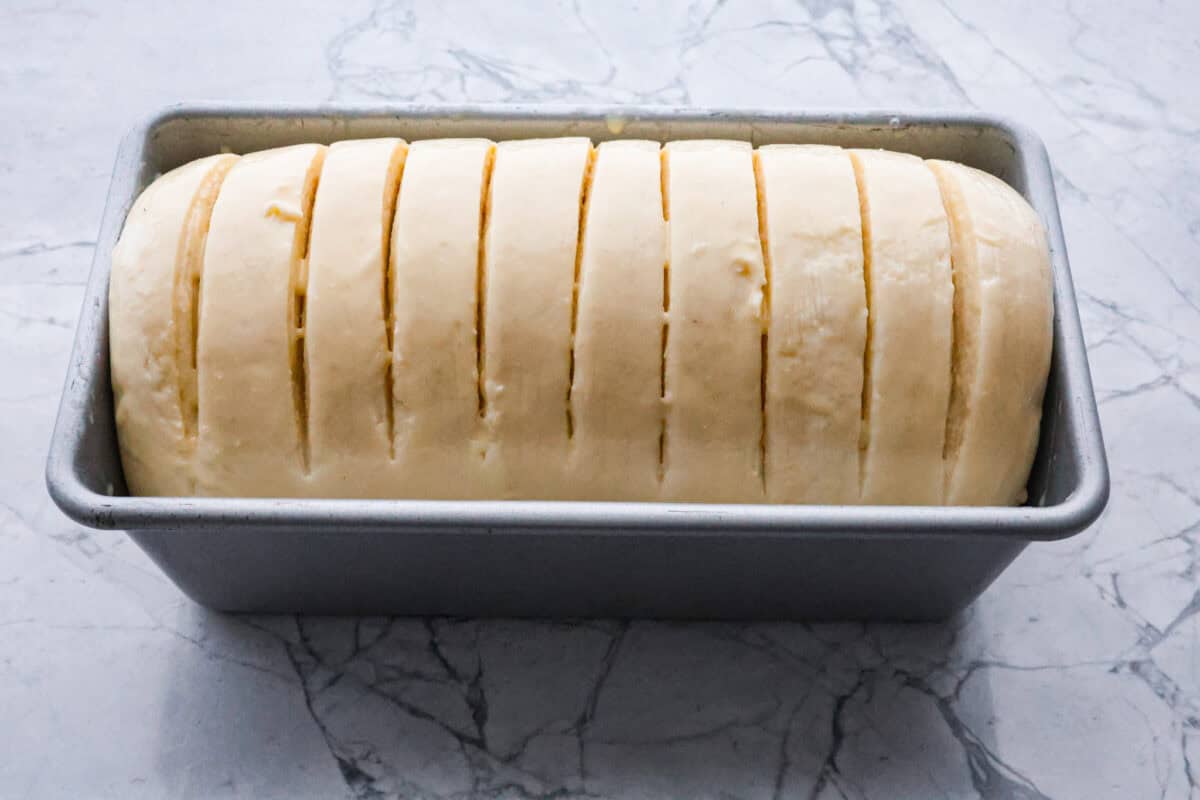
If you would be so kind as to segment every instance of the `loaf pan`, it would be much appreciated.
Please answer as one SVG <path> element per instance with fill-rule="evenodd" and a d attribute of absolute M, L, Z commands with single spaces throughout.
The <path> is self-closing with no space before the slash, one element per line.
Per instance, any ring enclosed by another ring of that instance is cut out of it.
<path fill-rule="evenodd" d="M 949 617 L 975 599 L 1029 542 L 1071 537 L 1097 519 L 1108 498 L 1107 466 L 1047 154 L 1037 136 L 1013 122 L 985 114 L 920 112 L 762 112 L 621 108 L 366 106 L 271 108 L 203 104 L 170 107 L 135 128 L 124 140 L 118 155 L 47 465 L 49 494 L 68 516 L 87 527 L 126 530 L 184 593 L 207 608 L 239 612 L 430 614 L 491 616 L 854 619 L 928 620 Z M 595 140 L 717 138 L 886 148 L 963 162 L 1000 176 L 1030 200 L 1048 230 L 1054 278 L 1053 355 L 1039 445 L 1024 508 L 707 505 L 656 503 L 175 498 L 129 497 L 123 479 L 114 426 L 108 359 L 107 292 L 111 252 L 133 198 L 160 172 L 223 149 L 242 152 L 289 144 L 387 135 L 409 139 L 473 136 L 506 139 L 582 134 Z"/>

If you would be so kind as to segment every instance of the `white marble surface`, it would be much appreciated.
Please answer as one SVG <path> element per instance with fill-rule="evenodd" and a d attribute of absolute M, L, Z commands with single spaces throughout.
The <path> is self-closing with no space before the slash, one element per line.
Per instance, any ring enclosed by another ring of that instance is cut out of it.
<path fill-rule="evenodd" d="M 0 797 L 452 797 L 1183 798 L 1200 796 L 1200 104 L 1200 10 L 1189 0 L 1150 4 L 1026 0 L 1020 3 L 644 3 L 636 11 L 612 4 L 300 3 L 31 2 L 7 0 L 0 9 L 0 504 Z M 1032 546 L 961 620 L 935 627 L 481 622 L 450 620 L 235 619 L 207 613 L 186 602 L 125 536 L 79 529 L 55 511 L 42 486 L 42 465 L 117 138 L 142 113 L 177 99 L 641 102 L 723 106 L 962 106 L 1015 115 L 1045 136 L 1054 164 L 1112 465 L 1113 498 L 1105 518 L 1087 533 L 1060 544 Z"/>

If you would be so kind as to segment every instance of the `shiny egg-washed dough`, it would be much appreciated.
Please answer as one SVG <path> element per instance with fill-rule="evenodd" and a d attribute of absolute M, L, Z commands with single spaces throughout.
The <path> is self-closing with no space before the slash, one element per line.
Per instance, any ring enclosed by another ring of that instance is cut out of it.
<path fill-rule="evenodd" d="M 131 493 L 166 495 L 565 499 L 804 503 L 1005 504 L 1021 502 L 1036 443 L 1051 343 L 1052 302 L 1046 234 L 1029 204 L 999 180 L 966 167 L 889 152 L 785 145 L 760 148 L 726 141 L 604 143 L 569 138 L 512 142 L 386 139 L 293 147 L 193 161 L 153 182 L 134 204 L 111 261 L 110 345 L 119 444 Z"/>

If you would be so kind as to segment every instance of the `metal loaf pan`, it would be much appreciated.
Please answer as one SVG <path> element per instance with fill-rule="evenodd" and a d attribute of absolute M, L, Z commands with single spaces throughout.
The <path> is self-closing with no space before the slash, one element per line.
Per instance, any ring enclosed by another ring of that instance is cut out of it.
<path fill-rule="evenodd" d="M 744 112 L 617 108 L 358 106 L 268 108 L 197 105 L 168 108 L 130 132 L 119 152 L 47 465 L 49 493 L 66 514 L 86 527 L 125 529 L 187 596 L 208 607 L 226 611 L 544 616 L 646 616 L 687 618 L 936 619 L 950 616 L 976 598 L 1030 541 L 1060 539 L 1079 532 L 1098 517 L 1108 497 L 1107 467 L 1048 158 L 1036 134 L 1003 119 L 976 113 L 896 112 Z M 1055 289 L 1054 349 L 1040 442 L 1025 508 L 977 508 L 641 504 L 631 503 L 473 502 L 147 498 L 126 496 L 115 435 L 109 373 L 106 300 L 111 251 L 133 198 L 157 173 L 224 148 L 242 152 L 288 144 L 385 135 L 408 138 L 479 136 L 497 139 L 577 135 L 600 139 L 732 138 L 755 143 L 810 142 L 892 149 L 961 161 L 996 174 L 1020 191 L 1037 209 L 1050 235 Z"/>

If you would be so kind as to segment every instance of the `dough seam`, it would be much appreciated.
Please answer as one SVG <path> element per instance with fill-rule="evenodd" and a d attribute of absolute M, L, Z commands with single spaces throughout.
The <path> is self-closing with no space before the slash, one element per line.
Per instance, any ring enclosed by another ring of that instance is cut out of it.
<path fill-rule="evenodd" d="M 481 421 L 486 420 L 488 409 L 485 381 L 486 353 L 485 347 L 486 321 L 485 306 L 487 282 L 487 254 L 486 239 L 490 222 L 492 181 L 496 151 L 496 147 L 494 143 L 489 147 L 484 161 L 480 203 L 478 250 L 476 268 L 475 315 L 475 343 L 477 399 L 477 413 Z M 481 457 L 486 457 L 486 446 L 480 450 Z"/>
<path fill-rule="evenodd" d="M 863 255 L 863 273 L 866 314 L 866 329 L 863 358 L 863 373 L 860 432 L 858 445 L 859 451 L 859 484 L 861 492 L 865 477 L 866 458 L 870 437 L 870 421 L 872 382 L 872 354 L 875 317 L 872 307 L 871 284 L 872 263 L 871 254 L 871 230 L 869 201 L 865 186 L 865 178 L 861 161 L 856 153 L 850 151 L 849 155 L 853 169 L 860 212 Z"/>
<path fill-rule="evenodd" d="M 209 173 L 193 197 L 184 224 L 184 234 L 179 241 L 174 279 L 174 315 L 173 324 L 175 340 L 176 370 L 181 418 L 185 443 L 194 448 L 198 431 L 198 401 L 197 347 L 199 332 L 199 303 L 203 271 L 203 261 L 213 209 L 225 177 L 238 158 L 234 157 L 218 163 Z"/>
<path fill-rule="evenodd" d="M 579 215 L 574 260 L 574 273 L 570 317 L 570 329 L 568 353 L 568 374 L 566 400 L 566 428 L 568 442 L 574 438 L 574 417 L 573 396 L 575 373 L 576 349 L 575 351 L 579 301 L 581 290 L 581 267 L 594 166 L 596 158 L 596 146 L 589 144 L 588 154 L 582 177 L 579 198 Z"/>
<path fill-rule="evenodd" d="M 306 326 L 305 322 L 308 263 L 312 215 L 326 153 L 324 148 L 315 154 L 306 174 L 301 202 L 301 214 L 295 228 L 290 279 L 289 326 L 289 355 L 293 394 L 293 407 L 299 443 L 302 474 L 309 475 L 311 458 L 309 435 L 308 404 L 309 389 L 308 384 Z"/>
<path fill-rule="evenodd" d="M 962 443 L 965 419 L 969 411 L 971 396 L 971 385 L 962 377 L 962 363 L 967 355 L 964 351 L 965 340 L 962 331 L 964 324 L 964 295 L 953 246 L 974 232 L 959 229 L 958 221 L 952 212 L 950 195 L 954 190 L 938 171 L 930 168 L 937 184 L 947 222 L 951 245 L 949 253 L 953 290 L 951 338 L 950 388 L 943 445 L 944 481 L 943 492 L 947 491 L 952 477 L 951 462 L 957 460 L 958 451 Z"/>
<path fill-rule="evenodd" d="M 383 189 L 381 239 L 383 270 L 382 290 L 383 298 L 383 316 L 385 331 L 386 358 L 384 364 L 384 386 L 387 442 L 389 463 L 395 460 L 395 395 L 394 391 L 395 359 L 395 317 L 392 294 L 394 290 L 395 268 L 391 245 L 396 210 L 402 185 L 408 147 L 406 143 L 398 142 L 391 156 Z"/>
<path fill-rule="evenodd" d="M 662 321 L 660 345 L 660 412 L 661 416 L 659 442 L 658 479 L 661 486 L 665 476 L 666 469 L 667 423 L 668 419 L 667 408 L 666 365 L 670 323 L 670 276 L 671 264 L 669 186 L 669 150 L 663 146 L 660 150 L 660 191 L 664 224 L 664 254 L 662 282 Z"/>
<path fill-rule="evenodd" d="M 760 411 L 759 470 L 764 496 L 767 488 L 767 388 L 769 361 L 768 356 L 768 335 L 771 305 L 771 288 L 772 268 L 768 240 L 767 204 L 759 149 L 755 149 L 752 154 L 752 159 L 755 181 L 757 222 L 759 238 L 764 267 L 764 279 L 759 313 L 761 325 L 760 344 Z"/>

